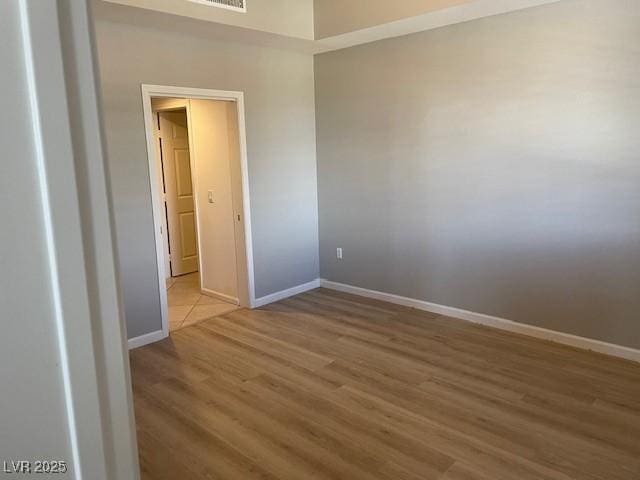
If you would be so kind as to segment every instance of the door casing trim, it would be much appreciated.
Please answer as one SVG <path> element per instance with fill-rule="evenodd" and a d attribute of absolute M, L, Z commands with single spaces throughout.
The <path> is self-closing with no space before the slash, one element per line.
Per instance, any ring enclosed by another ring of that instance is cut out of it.
<path fill-rule="evenodd" d="M 163 97 L 170 97 L 190 99 L 218 100 L 235 102 L 237 108 L 242 192 L 243 203 L 242 207 L 244 230 L 244 254 L 247 271 L 247 280 L 248 302 L 240 302 L 242 307 L 255 308 L 255 285 L 252 240 L 249 180 L 246 135 L 244 97 L 244 93 L 239 91 L 230 91 L 174 86 L 169 86 L 142 84 L 141 88 L 150 183 L 153 212 L 154 233 L 159 292 L 161 305 L 162 331 L 165 339 L 169 334 L 168 303 L 166 286 L 165 282 L 166 276 L 164 263 L 163 240 L 160 230 L 162 223 L 162 213 L 160 208 L 162 197 L 157 180 L 159 175 L 155 152 L 153 119 L 152 98 Z M 198 205 L 195 201 L 196 217 L 198 219 Z M 199 237 L 200 228 L 196 228 Z M 200 246 L 202 240 L 197 238 Z M 236 246 L 236 254 L 240 253 Z"/>

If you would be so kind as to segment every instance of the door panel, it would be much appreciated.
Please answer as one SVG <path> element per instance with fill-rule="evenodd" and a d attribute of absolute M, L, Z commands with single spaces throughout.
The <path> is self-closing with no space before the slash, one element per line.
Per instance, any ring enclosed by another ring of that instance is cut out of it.
<path fill-rule="evenodd" d="M 187 150 L 179 150 L 175 149 L 175 156 L 176 181 L 177 189 L 177 195 L 179 198 L 188 197 L 193 201 L 193 195 L 190 164 L 189 151 Z"/>
<path fill-rule="evenodd" d="M 168 225 L 171 260 L 171 271 L 172 277 L 198 271 L 198 256 L 193 191 L 190 163 L 189 141 L 187 123 L 186 110 L 158 112 L 159 122 L 166 198 L 165 202 Z"/>
<path fill-rule="evenodd" d="M 197 257 L 197 244 L 195 232 L 196 226 L 194 212 L 180 213 L 180 229 L 182 246 L 183 258 Z"/>

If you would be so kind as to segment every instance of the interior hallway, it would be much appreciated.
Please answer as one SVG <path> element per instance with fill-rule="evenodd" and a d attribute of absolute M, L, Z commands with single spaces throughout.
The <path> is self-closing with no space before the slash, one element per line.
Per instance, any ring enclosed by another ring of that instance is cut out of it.
<path fill-rule="evenodd" d="M 195 272 L 187 275 L 167 279 L 167 291 L 169 314 L 169 328 L 171 333 L 185 327 L 196 324 L 210 318 L 237 310 L 238 306 L 213 297 L 200 294 L 200 281 L 199 272 Z"/>

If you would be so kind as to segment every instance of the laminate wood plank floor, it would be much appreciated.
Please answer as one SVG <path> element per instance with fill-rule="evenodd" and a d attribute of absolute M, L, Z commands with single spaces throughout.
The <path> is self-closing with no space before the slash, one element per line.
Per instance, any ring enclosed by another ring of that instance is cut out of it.
<path fill-rule="evenodd" d="M 322 289 L 318 289 L 259 309 L 236 311 L 175 332 L 169 339 L 130 352 L 141 467 L 143 480 L 255 479 L 532 480 L 640 480 L 640 364 L 626 361 L 378 301 Z"/>

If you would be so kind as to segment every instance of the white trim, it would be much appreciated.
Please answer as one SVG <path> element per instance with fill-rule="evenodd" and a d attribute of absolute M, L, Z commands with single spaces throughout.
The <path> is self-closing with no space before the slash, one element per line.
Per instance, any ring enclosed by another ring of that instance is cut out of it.
<path fill-rule="evenodd" d="M 459 319 L 511 332 L 517 333 L 582 349 L 589 350 L 633 361 L 640 362 L 640 350 L 583 337 L 516 322 L 502 318 L 441 305 L 411 298 L 321 279 L 320 283 L 322 287 L 384 301 Z"/>
<path fill-rule="evenodd" d="M 255 307 L 259 307 L 287 298 L 320 287 L 321 282 L 320 278 L 313 281 L 270 294 L 255 300 Z"/>
<path fill-rule="evenodd" d="M 254 309 L 255 303 L 255 290 L 254 269 L 253 250 L 251 220 L 250 197 L 249 175 L 247 145 L 246 133 L 245 114 L 244 94 L 239 92 L 237 98 L 238 119 L 242 183 L 244 225 L 245 229 L 245 253 L 247 265 L 248 286 L 249 300 L 249 307 Z"/>
<path fill-rule="evenodd" d="M 152 200 L 152 207 L 154 226 L 154 237 L 156 245 L 156 254 L 158 265 L 158 275 L 162 330 L 167 337 L 169 333 L 168 306 L 166 280 L 168 276 L 165 271 L 164 244 L 163 236 L 160 232 L 163 225 L 162 214 L 160 206 L 162 202 L 162 195 L 158 187 L 158 180 L 160 173 L 157 159 L 155 158 L 156 152 L 155 142 L 156 138 L 155 130 L 153 127 L 153 112 L 151 102 L 151 95 L 145 96 L 144 85 L 143 87 L 143 111 L 145 126 L 145 134 L 147 141 L 147 153 L 149 164 L 149 176 Z"/>
<path fill-rule="evenodd" d="M 245 118 L 244 96 L 243 92 L 206 89 L 186 87 L 153 85 L 142 84 L 141 89 L 148 160 L 154 225 L 154 235 L 156 246 L 156 255 L 158 270 L 158 281 L 161 306 L 162 328 L 165 336 L 169 336 L 168 306 L 166 283 L 167 276 L 164 265 L 163 236 L 159 233 L 162 222 L 161 202 L 162 198 L 157 180 L 160 174 L 155 156 L 155 134 L 153 119 L 153 112 L 151 102 L 151 97 L 173 97 L 189 99 L 200 99 L 234 101 L 237 106 L 240 149 L 240 166 L 242 178 L 243 216 L 245 236 L 244 240 L 246 256 L 248 305 L 243 305 L 252 309 L 255 305 L 255 290 L 250 200 Z M 198 225 L 197 231 L 199 246 L 201 242 L 199 236 L 200 229 Z M 187 104 L 188 119 L 190 123 L 190 110 Z M 199 206 L 196 198 L 195 207 L 197 212 Z M 190 136 L 190 148 L 192 148 L 192 137 Z M 198 258 L 201 262 L 201 253 Z"/>
<path fill-rule="evenodd" d="M 201 292 L 203 295 L 219 299 L 236 305 L 240 305 L 240 302 L 238 298 L 229 295 L 204 288 L 201 288 Z"/>
<path fill-rule="evenodd" d="M 135 337 L 128 340 L 128 347 L 130 350 L 144 346 L 162 340 L 168 336 L 163 330 L 159 330 L 153 332 Z"/>
<path fill-rule="evenodd" d="M 81 477 L 83 471 L 80 458 L 79 443 L 75 405 L 78 395 L 73 391 L 71 369 L 67 339 L 64 310 L 64 301 L 60 286 L 60 275 L 58 266 L 56 246 L 56 236 L 61 240 L 65 235 L 54 230 L 53 209 L 49 182 L 52 181 L 48 172 L 48 160 L 44 150 L 52 147 L 45 144 L 41 115 L 39 93 L 43 88 L 44 78 L 36 72 L 35 50 L 44 53 L 44 44 L 34 45 L 32 41 L 33 31 L 30 24 L 35 21 L 32 6 L 27 0 L 22 0 L 19 5 L 20 10 L 21 28 L 23 36 L 27 86 L 29 91 L 34 143 L 38 174 L 48 258 L 49 262 L 51 290 L 54 307 L 53 315 L 56 324 L 62 376 L 62 380 L 69 427 L 69 441 L 72 454 L 73 471 Z M 70 130 L 64 129 L 65 136 L 62 147 L 67 155 L 71 153 Z M 46 53 L 60 54 L 61 46 L 55 42 Z M 63 76 L 60 65 L 55 72 L 57 78 Z M 67 113 L 66 109 L 62 108 L 59 113 L 63 119 Z M 48 27 L 57 29 L 58 23 L 48 25 Z M 75 226 L 79 223 L 77 219 L 73 218 Z M 63 165 L 68 170 L 69 164 Z"/>

